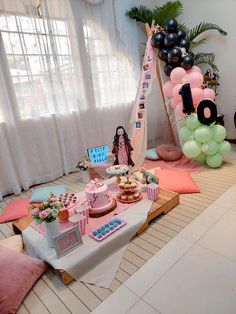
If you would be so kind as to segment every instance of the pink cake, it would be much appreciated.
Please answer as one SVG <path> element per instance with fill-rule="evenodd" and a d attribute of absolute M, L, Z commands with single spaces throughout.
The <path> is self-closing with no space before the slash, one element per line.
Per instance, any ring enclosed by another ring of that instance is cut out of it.
<path fill-rule="evenodd" d="M 89 207 L 93 212 L 102 212 L 104 211 L 112 205 L 113 201 L 113 197 L 109 193 L 107 185 L 103 183 L 97 179 L 90 181 L 90 183 L 86 185 L 85 194 L 86 196 L 86 200 Z"/>

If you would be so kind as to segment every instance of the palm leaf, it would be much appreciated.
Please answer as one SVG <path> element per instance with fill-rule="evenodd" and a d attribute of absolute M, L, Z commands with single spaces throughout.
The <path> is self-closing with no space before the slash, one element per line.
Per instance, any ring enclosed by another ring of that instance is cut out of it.
<path fill-rule="evenodd" d="M 218 73 L 218 67 L 214 64 L 215 54 L 213 53 L 196 53 L 194 57 L 194 64 L 196 65 L 203 64 L 207 64 L 211 67 L 213 71 L 217 71 Z"/>
<path fill-rule="evenodd" d="M 126 11 L 125 14 L 125 15 L 130 17 L 130 18 L 134 19 L 143 23 L 148 23 L 150 27 L 151 25 L 153 17 L 153 14 L 151 10 L 150 10 L 146 7 L 142 5 L 139 5 L 141 6 L 131 8 L 131 9 Z"/>
<path fill-rule="evenodd" d="M 154 19 L 156 24 L 161 25 L 159 26 L 164 27 L 167 20 L 177 18 L 183 11 L 183 4 L 179 1 L 168 1 L 167 3 L 160 7 L 156 7 L 153 11 L 153 19 Z"/>
<path fill-rule="evenodd" d="M 192 41 L 190 44 L 190 48 L 191 50 L 203 44 L 207 41 L 207 38 L 205 38 L 198 41 Z"/>
<path fill-rule="evenodd" d="M 218 31 L 221 35 L 225 36 L 228 34 L 224 30 L 217 25 L 216 24 L 201 22 L 201 23 L 190 30 L 188 31 L 187 36 L 188 40 L 191 42 L 195 40 L 198 36 L 205 32 L 210 30 L 214 30 Z"/>

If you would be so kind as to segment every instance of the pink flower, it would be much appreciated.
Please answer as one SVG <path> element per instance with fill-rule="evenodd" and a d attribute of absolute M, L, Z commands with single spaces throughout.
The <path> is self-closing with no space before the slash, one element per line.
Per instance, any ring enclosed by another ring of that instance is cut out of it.
<path fill-rule="evenodd" d="M 49 214 L 47 210 L 44 210 L 39 213 L 39 217 L 43 220 L 51 213 L 49 211 Z"/>
<path fill-rule="evenodd" d="M 80 167 L 84 167 L 85 165 L 85 163 L 84 162 L 80 162 L 79 165 Z"/>
<path fill-rule="evenodd" d="M 38 208 L 34 208 L 31 213 L 31 214 L 33 217 L 37 217 L 38 216 L 40 211 L 39 210 Z"/>

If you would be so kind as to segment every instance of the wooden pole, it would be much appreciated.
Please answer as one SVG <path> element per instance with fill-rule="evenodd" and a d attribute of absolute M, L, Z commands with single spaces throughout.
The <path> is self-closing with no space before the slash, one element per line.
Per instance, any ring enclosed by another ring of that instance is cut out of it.
<path fill-rule="evenodd" d="M 163 107 L 167 122 L 169 134 L 169 137 L 171 141 L 174 145 L 176 144 L 174 135 L 172 127 L 169 116 L 167 109 L 164 93 L 163 94 L 162 82 L 158 67 L 158 63 L 157 61 L 156 70 L 156 71 L 158 83 L 159 88 L 160 88 L 162 100 L 163 102 Z"/>
<path fill-rule="evenodd" d="M 171 141 L 174 145 L 176 144 L 174 135 L 168 112 L 167 109 L 165 98 L 162 87 L 162 82 L 160 74 L 158 68 L 158 63 L 157 61 L 156 71 L 158 83 L 159 88 L 161 92 L 161 95 L 163 103 L 163 107 L 167 122 L 168 126 L 168 129 L 169 137 Z M 151 28 L 148 24 L 148 23 L 145 24 L 146 32 L 146 33 L 148 37 L 152 35 L 155 31 L 156 30 L 155 25 L 155 20 L 152 20 Z"/>

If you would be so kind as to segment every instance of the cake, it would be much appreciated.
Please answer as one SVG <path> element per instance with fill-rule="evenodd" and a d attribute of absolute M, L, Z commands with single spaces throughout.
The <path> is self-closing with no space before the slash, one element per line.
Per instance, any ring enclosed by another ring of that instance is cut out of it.
<path fill-rule="evenodd" d="M 125 187 L 125 183 L 121 182 L 122 183 L 118 183 L 120 184 L 118 185 L 120 189 L 124 189 Z"/>
<path fill-rule="evenodd" d="M 90 183 L 86 185 L 85 193 L 86 197 L 86 201 L 89 208 L 89 211 L 95 213 L 104 212 L 110 208 L 112 207 L 113 201 L 114 203 L 113 198 L 109 192 L 108 189 L 107 185 L 103 183 L 100 180 L 97 179 L 90 181 Z"/>
<path fill-rule="evenodd" d="M 138 192 L 137 192 L 133 194 L 134 199 L 138 199 L 140 197 L 140 193 Z"/>

